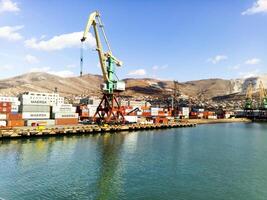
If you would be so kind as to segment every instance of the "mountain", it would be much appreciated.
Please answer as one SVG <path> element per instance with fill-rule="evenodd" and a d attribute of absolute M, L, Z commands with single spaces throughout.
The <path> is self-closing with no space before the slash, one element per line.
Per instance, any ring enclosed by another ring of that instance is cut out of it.
<path fill-rule="evenodd" d="M 56 88 L 61 95 L 67 97 L 71 97 L 85 95 L 97 95 L 101 94 L 100 87 L 102 83 L 102 77 L 99 75 L 94 75 L 88 74 L 81 77 L 69 77 L 65 78 L 46 73 L 36 72 L 33 73 L 29 73 L 6 79 L 0 80 L 0 95 L 17 95 L 20 93 L 28 91 L 51 92 Z M 208 99 L 216 97 L 238 93 L 245 93 L 247 87 L 249 83 L 252 83 L 255 89 L 258 87 L 260 81 L 263 81 L 264 85 L 267 85 L 267 75 L 263 76 L 244 79 L 235 79 L 231 80 L 217 79 L 209 79 L 183 82 L 178 84 L 179 89 L 182 94 L 197 98 L 203 97 Z M 124 80 L 126 83 L 126 90 L 123 95 L 131 97 L 153 97 L 165 95 L 171 95 L 174 87 L 173 81 L 147 78 L 139 79 L 129 78 Z"/>

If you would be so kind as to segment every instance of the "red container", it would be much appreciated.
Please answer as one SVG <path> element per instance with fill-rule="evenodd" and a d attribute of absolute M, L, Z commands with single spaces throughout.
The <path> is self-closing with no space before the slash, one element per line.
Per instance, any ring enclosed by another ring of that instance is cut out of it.
<path fill-rule="evenodd" d="M 22 118 L 22 114 L 18 113 L 14 114 L 15 113 L 8 113 L 7 116 L 7 120 L 21 120 Z"/>
<path fill-rule="evenodd" d="M 3 107 L 11 107 L 11 102 L 0 102 L 0 108 Z"/>
<path fill-rule="evenodd" d="M 55 124 L 58 125 L 77 125 L 78 123 L 78 119 L 76 118 L 59 118 L 55 120 Z"/>
<path fill-rule="evenodd" d="M 20 119 L 16 120 L 8 120 L 7 122 L 7 126 L 10 127 L 19 127 L 24 126 L 24 120 Z"/>
<path fill-rule="evenodd" d="M 11 107 L 0 107 L 0 113 L 11 113 Z"/>

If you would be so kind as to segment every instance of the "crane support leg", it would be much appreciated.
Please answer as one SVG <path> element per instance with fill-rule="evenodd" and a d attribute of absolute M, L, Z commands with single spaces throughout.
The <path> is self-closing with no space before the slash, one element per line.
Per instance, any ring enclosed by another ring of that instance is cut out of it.
<path fill-rule="evenodd" d="M 125 121 L 123 113 L 123 110 L 119 103 L 117 97 L 119 96 L 115 94 L 104 94 L 101 101 L 98 106 L 93 118 L 94 122 L 103 123 L 101 122 L 110 123 L 118 123 L 116 122 L 124 123 Z"/>

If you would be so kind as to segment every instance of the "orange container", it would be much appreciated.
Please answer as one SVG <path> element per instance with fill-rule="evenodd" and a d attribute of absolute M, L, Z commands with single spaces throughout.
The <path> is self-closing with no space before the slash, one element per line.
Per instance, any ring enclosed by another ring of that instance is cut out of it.
<path fill-rule="evenodd" d="M 167 124 L 168 123 L 168 119 L 164 117 L 158 117 L 154 119 L 154 123 L 159 124 Z"/>
<path fill-rule="evenodd" d="M 78 124 L 78 119 L 76 118 L 59 118 L 55 120 L 55 124 L 58 125 L 74 125 Z"/>
<path fill-rule="evenodd" d="M 142 112 L 142 116 L 146 117 L 150 117 L 151 116 L 151 112 Z"/>
<path fill-rule="evenodd" d="M 14 114 L 15 113 L 8 113 L 7 115 L 7 119 L 10 120 L 21 120 L 22 118 L 22 114 L 18 113 Z"/>
<path fill-rule="evenodd" d="M 18 120 L 8 120 L 7 122 L 7 126 L 10 127 L 17 127 L 24 126 L 24 120 L 20 119 Z"/>

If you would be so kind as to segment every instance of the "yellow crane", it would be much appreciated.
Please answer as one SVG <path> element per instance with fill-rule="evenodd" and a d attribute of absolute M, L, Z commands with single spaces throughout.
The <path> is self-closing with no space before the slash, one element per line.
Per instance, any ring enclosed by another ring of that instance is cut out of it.
<path fill-rule="evenodd" d="M 103 96 L 95 114 L 94 121 L 98 115 L 98 119 L 102 122 L 108 123 L 112 121 L 115 122 L 119 122 L 124 121 L 123 111 L 119 104 L 117 97 L 119 93 L 125 90 L 125 82 L 118 80 L 118 79 L 115 73 L 115 66 L 119 67 L 122 66 L 122 62 L 114 56 L 112 52 L 101 20 L 100 13 L 96 11 L 90 14 L 85 28 L 83 36 L 81 39 L 82 45 L 86 40 L 91 27 L 93 27 L 96 44 L 96 50 L 98 53 L 99 60 L 101 68 L 104 81 L 103 89 Z M 104 52 L 99 33 L 99 28 L 101 31 L 104 39 L 108 50 Z M 82 52 L 83 48 L 81 48 L 81 68 L 82 70 L 83 58 L 83 54 Z"/>
<path fill-rule="evenodd" d="M 253 93 L 253 87 L 251 82 L 250 82 L 247 88 L 246 95 L 246 97 L 244 109 L 247 110 L 252 110 Z"/>

